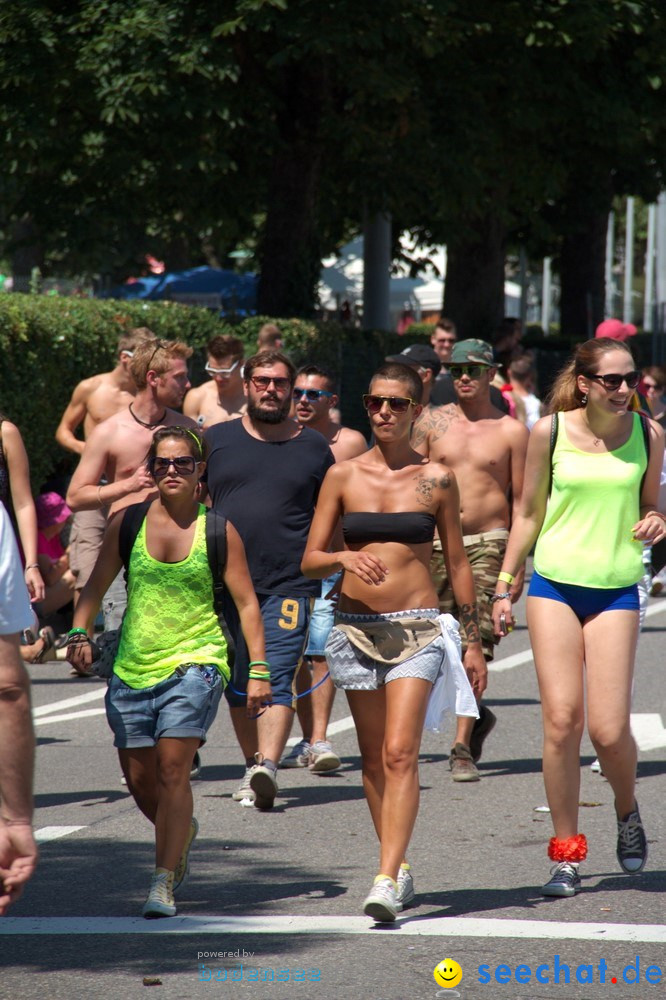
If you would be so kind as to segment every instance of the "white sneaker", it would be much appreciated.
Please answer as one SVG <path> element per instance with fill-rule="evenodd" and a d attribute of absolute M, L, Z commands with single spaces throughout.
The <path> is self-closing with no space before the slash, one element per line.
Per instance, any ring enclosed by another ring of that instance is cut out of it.
<path fill-rule="evenodd" d="M 310 762 L 310 757 L 311 745 L 307 740 L 302 739 L 288 752 L 283 753 L 279 765 L 280 768 L 304 768 L 308 766 Z"/>
<path fill-rule="evenodd" d="M 339 768 L 341 763 L 340 759 L 333 749 L 329 742 L 320 740 L 311 745 L 309 756 L 309 769 L 314 773 L 320 773 L 331 772 Z"/>
<path fill-rule="evenodd" d="M 395 885 L 391 878 L 380 874 L 376 878 L 371 891 L 364 902 L 363 911 L 366 915 L 371 917 L 377 922 L 393 922 L 399 910 Z"/>
<path fill-rule="evenodd" d="M 163 868 L 155 871 L 151 879 L 150 891 L 142 910 L 142 916 L 148 919 L 175 916 L 177 912 L 173 892 L 174 873 Z"/>
<path fill-rule="evenodd" d="M 398 872 L 397 883 L 397 894 L 396 892 L 397 907 L 399 912 L 413 905 L 415 898 L 414 882 L 409 865 L 405 867 L 401 866 Z"/>
<path fill-rule="evenodd" d="M 232 794 L 232 800 L 240 802 L 246 798 L 253 802 L 255 798 L 255 794 L 250 785 L 250 779 L 255 769 L 256 765 L 250 765 L 252 766 L 247 766 L 242 779 L 237 789 Z"/>
<path fill-rule="evenodd" d="M 278 790 L 278 786 L 276 778 L 276 768 L 265 765 L 263 753 L 258 752 L 254 755 L 256 763 L 251 770 L 250 781 L 250 787 L 254 794 L 254 804 L 256 808 L 263 810 L 272 809 Z"/>
<path fill-rule="evenodd" d="M 594 773 L 603 774 L 600 762 L 597 757 L 590 766 L 590 770 Z"/>

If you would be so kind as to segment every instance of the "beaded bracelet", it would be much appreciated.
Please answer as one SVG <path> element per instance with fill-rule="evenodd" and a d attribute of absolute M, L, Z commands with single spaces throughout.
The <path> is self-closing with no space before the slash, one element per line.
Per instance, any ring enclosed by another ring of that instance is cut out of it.
<path fill-rule="evenodd" d="M 508 592 L 493 595 L 490 599 L 492 604 L 502 600 L 506 599 L 510 599 L 511 595 L 510 592 L 506 591 Z"/>

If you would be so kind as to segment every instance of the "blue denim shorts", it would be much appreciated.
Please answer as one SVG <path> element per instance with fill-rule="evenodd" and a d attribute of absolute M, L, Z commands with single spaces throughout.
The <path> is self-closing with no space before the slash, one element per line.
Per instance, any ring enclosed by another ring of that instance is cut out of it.
<path fill-rule="evenodd" d="M 336 600 L 327 599 L 325 595 L 338 583 L 342 575 L 341 571 L 322 580 L 320 596 L 315 599 L 313 603 L 309 626 L 308 640 L 304 655 L 324 658 L 326 642 L 334 622 L 334 617 L 337 604 Z"/>
<path fill-rule="evenodd" d="M 105 697 L 107 720 L 114 734 L 114 746 L 118 748 L 154 747 L 160 738 L 197 738 L 204 744 L 206 735 L 216 716 L 223 688 L 223 678 L 216 666 L 207 664 L 200 666 L 193 666 L 182 675 L 175 673 L 166 680 L 147 688 L 138 689 L 130 687 L 115 674 L 111 678 Z"/>
<path fill-rule="evenodd" d="M 284 705 L 295 708 L 295 692 L 294 677 L 301 662 L 307 638 L 310 613 L 310 599 L 304 596 L 290 597 L 259 594 L 258 599 L 264 625 L 266 658 L 270 665 L 272 697 L 273 704 Z M 231 681 L 224 694 L 231 707 L 243 706 L 246 702 L 245 692 L 248 678 L 249 656 L 240 627 L 228 617 L 227 621 L 234 637 L 236 651 Z"/>

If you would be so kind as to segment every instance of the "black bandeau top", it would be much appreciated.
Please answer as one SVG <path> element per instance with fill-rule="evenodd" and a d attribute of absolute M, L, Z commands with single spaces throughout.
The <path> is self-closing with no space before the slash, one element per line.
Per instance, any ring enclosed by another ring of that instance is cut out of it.
<path fill-rule="evenodd" d="M 435 528 L 435 520 L 434 515 L 416 512 L 383 513 L 359 512 L 342 515 L 342 525 L 344 538 L 347 543 L 394 542 L 413 544 L 429 542 L 433 540 Z"/>

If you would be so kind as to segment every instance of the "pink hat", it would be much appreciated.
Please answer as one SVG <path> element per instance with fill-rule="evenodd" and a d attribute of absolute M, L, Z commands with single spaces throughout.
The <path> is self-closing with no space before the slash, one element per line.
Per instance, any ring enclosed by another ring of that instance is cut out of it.
<path fill-rule="evenodd" d="M 43 529 L 64 522 L 72 515 L 72 511 L 68 506 L 63 498 L 57 492 L 48 492 L 38 496 L 35 502 L 37 516 L 38 528 Z"/>
<path fill-rule="evenodd" d="M 617 319 L 611 318 L 600 323 L 596 330 L 595 338 L 608 338 L 619 341 L 624 341 L 630 337 L 637 334 L 637 328 L 632 324 L 626 324 Z"/>

